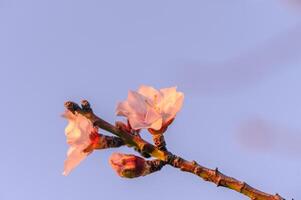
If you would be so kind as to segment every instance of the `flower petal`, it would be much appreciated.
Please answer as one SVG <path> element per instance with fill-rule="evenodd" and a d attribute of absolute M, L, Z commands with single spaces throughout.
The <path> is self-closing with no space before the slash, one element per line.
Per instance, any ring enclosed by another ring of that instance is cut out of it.
<path fill-rule="evenodd" d="M 86 158 L 88 154 L 83 152 L 82 149 L 83 148 L 71 147 L 70 147 L 67 154 L 67 158 L 64 163 L 64 168 L 63 175 L 67 176 L 72 170 L 80 164 L 80 162 Z"/>
<path fill-rule="evenodd" d="M 118 104 L 116 108 L 116 115 L 119 116 L 123 116 L 127 117 L 128 116 L 132 113 L 133 113 L 133 111 L 129 105 L 127 101 L 125 101 L 118 103 Z"/>
<path fill-rule="evenodd" d="M 82 151 L 89 146 L 91 142 L 90 138 L 90 134 L 93 132 L 97 131 L 97 128 L 93 127 L 93 124 L 85 117 L 80 114 L 76 113 L 72 114 L 74 113 L 70 112 L 65 112 L 63 116 L 68 119 L 68 124 L 66 128 L 65 129 L 65 133 L 67 142 L 70 146 L 70 147 L 67 154 L 67 158 L 65 161 L 63 174 L 68 175 L 72 169 L 73 169 L 89 154 Z"/>
<path fill-rule="evenodd" d="M 142 95 L 151 99 L 152 98 L 157 95 L 159 95 L 159 91 L 152 87 L 143 85 L 141 86 L 140 86 L 137 92 Z"/>
<path fill-rule="evenodd" d="M 159 119 L 153 122 L 149 128 L 156 130 L 156 131 L 161 129 L 163 124 L 163 119 L 160 117 Z"/>
<path fill-rule="evenodd" d="M 147 99 L 143 96 L 140 94 L 134 91 L 129 91 L 128 96 L 128 100 L 127 100 L 130 107 L 139 115 L 144 115 L 147 111 L 147 107 L 148 109 L 149 105 L 147 105 Z"/>
<path fill-rule="evenodd" d="M 160 102 L 161 111 L 163 116 L 164 123 L 165 123 L 174 118 L 175 118 L 176 114 L 179 112 L 182 107 L 184 99 L 184 94 L 176 91 L 176 87 L 171 87 L 173 88 L 168 88 L 162 89 L 159 91 L 163 94 L 164 98 L 164 102 Z"/>
<path fill-rule="evenodd" d="M 150 125 L 149 126 L 144 128 L 151 128 L 157 130 L 161 129 L 163 121 L 162 117 L 161 117 L 160 113 L 157 112 L 153 109 L 149 109 L 146 115 L 145 120 L 146 123 Z"/>
<path fill-rule="evenodd" d="M 182 96 L 179 96 L 173 106 L 166 107 L 164 112 L 169 114 L 165 117 L 164 121 L 168 122 L 170 120 L 176 117 L 176 114 L 181 110 L 183 103 L 184 99 L 184 95 L 180 95 Z"/>
<path fill-rule="evenodd" d="M 140 129 L 149 127 L 152 124 L 145 123 L 145 121 L 138 117 L 132 116 L 128 118 L 130 124 L 132 129 L 134 130 L 138 130 Z"/>
<path fill-rule="evenodd" d="M 66 111 L 62 114 L 62 118 L 63 117 L 69 120 L 75 120 L 75 116 L 71 111 L 67 110 L 64 110 Z"/>

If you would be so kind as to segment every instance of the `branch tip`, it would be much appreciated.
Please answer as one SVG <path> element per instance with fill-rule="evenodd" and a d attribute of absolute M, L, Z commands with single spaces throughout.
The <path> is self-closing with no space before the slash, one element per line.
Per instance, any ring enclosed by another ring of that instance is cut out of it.
<path fill-rule="evenodd" d="M 81 103 L 82 109 L 85 111 L 92 111 L 90 104 L 87 100 L 82 100 Z"/>
<path fill-rule="evenodd" d="M 71 101 L 68 101 L 64 103 L 65 108 L 73 113 L 76 111 L 81 109 L 78 104 L 75 103 Z"/>

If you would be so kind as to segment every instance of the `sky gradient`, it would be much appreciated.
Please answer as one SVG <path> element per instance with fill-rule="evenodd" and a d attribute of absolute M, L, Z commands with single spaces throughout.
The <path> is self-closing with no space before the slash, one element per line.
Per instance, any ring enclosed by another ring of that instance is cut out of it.
<path fill-rule="evenodd" d="M 184 198 L 214 200 L 239 200 L 248 198 L 230 190 L 219 188 L 198 178 L 167 166 L 159 172 L 147 177 L 130 180 L 119 178 L 107 163 L 112 152 L 134 152 L 124 147 L 116 150 L 96 151 L 67 177 L 61 176 L 67 149 L 64 132 L 67 122 L 60 116 L 64 110 L 63 103 L 68 100 L 77 101 L 88 99 L 99 116 L 113 123 L 118 118 L 114 115 L 117 102 L 126 99 L 128 89 L 136 90 L 141 84 L 151 85 L 157 88 L 175 86 L 185 94 L 184 106 L 166 136 L 169 150 L 189 160 L 196 160 L 202 165 L 212 168 L 218 167 L 223 172 L 269 193 L 278 193 L 287 198 L 301 199 L 300 183 L 301 175 L 301 123 L 300 91 L 301 81 L 301 6 L 282 0 L 252 0 L 239 1 L 235 0 L 221 1 L 212 0 L 192 1 L 106 1 L 92 0 L 88 1 L 72 0 L 0 0 L 0 81 L 2 113 L 0 117 L 1 131 L 0 200 L 48 200 L 117 199 L 150 200 L 155 198 L 180 200 Z M 144 137 L 151 139 L 145 132 Z"/>

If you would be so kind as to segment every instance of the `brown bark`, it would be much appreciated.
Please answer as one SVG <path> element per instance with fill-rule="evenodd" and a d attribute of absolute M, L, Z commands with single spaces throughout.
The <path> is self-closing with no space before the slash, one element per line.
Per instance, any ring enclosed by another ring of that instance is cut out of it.
<path fill-rule="evenodd" d="M 158 149 L 163 151 L 167 151 L 165 139 L 163 134 L 155 134 L 157 135 L 152 135 L 153 139 L 153 141 L 155 145 Z"/>
<path fill-rule="evenodd" d="M 206 181 L 208 181 L 214 183 L 219 187 L 220 186 L 228 188 L 234 190 L 247 196 L 251 199 L 254 200 L 285 200 L 281 196 L 277 194 L 275 195 L 268 194 L 254 188 L 247 184 L 247 183 L 239 181 L 231 177 L 225 175 L 220 172 L 217 168 L 213 170 L 202 166 L 198 164 L 198 163 L 194 161 L 190 162 L 183 159 L 179 157 L 175 156 L 174 158 L 170 160 L 168 164 L 172 165 L 174 167 L 186 172 L 192 173 L 200 177 Z"/>

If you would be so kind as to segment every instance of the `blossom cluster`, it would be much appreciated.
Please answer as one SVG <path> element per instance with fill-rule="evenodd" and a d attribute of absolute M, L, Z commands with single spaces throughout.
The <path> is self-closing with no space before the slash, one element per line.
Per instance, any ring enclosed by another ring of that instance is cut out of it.
<path fill-rule="evenodd" d="M 176 87 L 166 88 L 158 90 L 152 87 L 143 85 L 136 91 L 129 91 L 127 99 L 119 103 L 116 108 L 116 115 L 126 117 L 128 123 L 127 127 L 129 130 L 138 132 L 142 129 L 146 129 L 153 135 L 162 135 L 173 121 L 183 105 L 184 95 L 183 93 L 177 91 Z M 65 133 L 68 145 L 70 145 L 64 165 L 64 175 L 68 175 L 74 168 L 92 152 L 101 140 L 99 140 L 98 133 L 98 128 L 93 126 L 93 124 L 85 117 L 79 113 L 66 110 L 63 116 L 68 120 L 68 124 L 65 129 Z M 122 177 L 132 178 L 142 175 L 147 166 L 144 159 L 134 155 L 118 154 L 114 153 L 110 159 L 110 163 L 114 170 Z"/>

